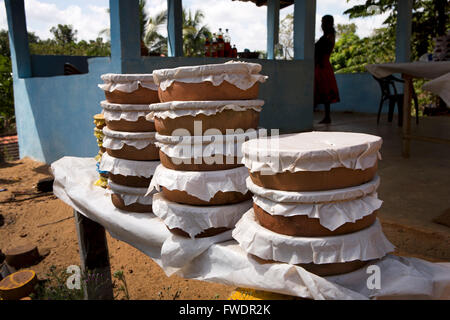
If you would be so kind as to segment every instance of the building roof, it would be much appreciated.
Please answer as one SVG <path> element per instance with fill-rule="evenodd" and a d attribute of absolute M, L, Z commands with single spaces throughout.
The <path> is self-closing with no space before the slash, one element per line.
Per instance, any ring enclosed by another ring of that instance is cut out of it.
<path fill-rule="evenodd" d="M 231 0 L 234 1 L 251 2 L 255 3 L 258 6 L 262 6 L 267 5 L 267 0 Z M 294 0 L 280 0 L 280 8 L 284 8 L 294 3 Z"/>

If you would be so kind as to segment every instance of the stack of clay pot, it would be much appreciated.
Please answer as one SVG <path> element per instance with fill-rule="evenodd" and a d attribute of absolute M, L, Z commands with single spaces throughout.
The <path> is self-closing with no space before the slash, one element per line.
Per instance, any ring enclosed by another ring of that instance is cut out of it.
<path fill-rule="evenodd" d="M 95 126 L 94 130 L 94 134 L 97 139 L 97 143 L 99 148 L 99 153 L 95 156 L 96 164 L 96 169 L 100 178 L 93 184 L 104 188 L 107 188 L 108 172 L 99 170 L 99 167 L 101 160 L 103 153 L 104 155 L 105 149 L 103 146 L 103 137 L 104 139 L 103 129 L 105 126 L 105 120 L 103 114 L 97 114 L 93 116 L 94 121 L 93 122 Z"/>
<path fill-rule="evenodd" d="M 104 90 L 106 100 L 101 102 L 106 125 L 103 129 L 103 146 L 106 152 L 103 154 L 100 165 L 100 170 L 109 171 L 108 189 L 111 194 L 111 199 L 114 206 L 122 210 L 133 212 L 152 212 L 152 195 L 145 195 L 156 167 L 159 163 L 158 149 L 155 144 L 155 129 L 153 121 L 147 120 L 145 116 L 148 112 L 148 105 L 159 101 L 157 87 L 154 83 L 152 74 L 105 74 L 101 77 L 104 83 L 98 86 Z"/>
<path fill-rule="evenodd" d="M 162 219 L 170 231 L 177 235 L 192 238 L 200 238 L 213 236 L 233 228 L 235 224 L 251 206 L 251 196 L 246 186 L 245 180 L 248 176 L 247 170 L 241 163 L 242 157 L 240 153 L 242 144 L 249 139 L 256 138 L 260 111 L 265 101 L 257 100 L 260 81 L 264 82 L 267 77 L 260 74 L 261 65 L 252 63 L 236 62 L 229 63 L 165 69 L 153 71 L 155 83 L 159 85 L 158 92 L 161 103 L 152 104 L 147 119 L 153 120 L 157 131 L 156 144 L 160 149 L 161 164 L 156 170 L 149 189 L 155 189 L 162 192 L 153 195 L 153 212 Z"/>
<path fill-rule="evenodd" d="M 380 180 L 376 173 L 382 139 L 376 136 L 366 134 L 337 132 L 309 132 L 254 139 L 243 144 L 243 161 L 250 172 L 246 187 L 253 193 L 253 208 L 246 212 L 233 231 L 233 236 L 244 250 L 260 262 L 276 262 L 297 265 L 320 276 L 336 275 L 353 271 L 381 258 L 394 249 L 393 245 L 385 238 L 376 215 L 383 202 L 378 199 L 377 192 Z"/>

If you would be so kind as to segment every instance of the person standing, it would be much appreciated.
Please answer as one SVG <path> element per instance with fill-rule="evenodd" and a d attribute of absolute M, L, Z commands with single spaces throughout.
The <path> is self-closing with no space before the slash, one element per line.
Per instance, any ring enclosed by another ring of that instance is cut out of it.
<path fill-rule="evenodd" d="M 323 123 L 327 124 L 331 123 L 330 108 L 330 104 L 339 102 L 340 100 L 339 93 L 333 69 L 330 60 L 330 56 L 334 48 L 335 42 L 335 36 L 336 32 L 334 28 L 334 18 L 330 15 L 326 15 L 322 17 L 322 22 L 321 26 L 324 33 L 322 37 L 315 43 L 315 66 L 314 89 L 314 108 L 319 104 L 323 104 L 325 108 L 325 117 L 318 123 Z"/>

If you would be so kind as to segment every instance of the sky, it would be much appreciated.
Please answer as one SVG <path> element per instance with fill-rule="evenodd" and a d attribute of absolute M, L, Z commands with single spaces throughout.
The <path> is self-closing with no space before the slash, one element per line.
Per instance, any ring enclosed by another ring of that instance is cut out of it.
<path fill-rule="evenodd" d="M 35 33 L 42 39 L 51 38 L 50 28 L 58 24 L 70 24 L 78 31 L 77 40 L 88 40 L 97 38 L 100 31 L 109 27 L 108 0 L 25 0 L 25 6 L 28 30 Z M 232 44 L 236 44 L 238 51 L 242 51 L 246 48 L 252 50 L 266 50 L 266 24 L 267 6 L 257 7 L 254 3 L 228 0 L 183 0 L 183 6 L 193 11 L 198 9 L 202 10 L 205 16 L 204 22 L 212 32 L 217 32 L 218 28 L 229 29 Z M 321 36 L 320 23 L 321 17 L 326 14 L 334 15 L 335 23 L 354 23 L 358 26 L 357 33 L 361 37 L 370 35 L 374 28 L 379 28 L 387 15 L 349 20 L 348 16 L 342 14 L 345 10 L 356 4 L 364 2 L 363 0 L 317 0 L 316 21 L 316 40 Z M 154 15 L 162 10 L 167 9 L 167 0 L 147 0 L 147 11 L 149 15 Z M 7 29 L 7 22 L 4 1 L 0 0 L 0 29 Z M 280 21 L 288 14 L 293 12 L 293 5 L 280 10 Z M 161 33 L 166 35 L 167 31 L 162 27 Z"/>

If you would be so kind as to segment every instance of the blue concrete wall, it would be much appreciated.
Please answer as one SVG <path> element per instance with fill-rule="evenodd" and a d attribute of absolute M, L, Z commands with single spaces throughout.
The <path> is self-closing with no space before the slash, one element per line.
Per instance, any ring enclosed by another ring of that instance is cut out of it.
<path fill-rule="evenodd" d="M 381 94 L 380 87 L 370 73 L 353 73 L 351 74 L 335 74 L 340 96 L 340 102 L 332 105 L 332 111 L 348 111 L 370 113 L 377 113 Z"/>
<path fill-rule="evenodd" d="M 27 156 L 43 162 L 50 163 L 65 155 L 76 156 L 95 156 L 98 148 L 93 133 L 93 115 L 100 112 L 99 101 L 104 99 L 103 93 L 97 86 L 100 81 L 100 75 L 109 71 L 110 58 L 95 58 L 90 60 L 90 73 L 81 75 L 46 77 L 20 78 L 14 77 L 15 107 L 17 128 L 19 140 L 20 158 Z"/>
<path fill-rule="evenodd" d="M 20 153 L 21 157 L 27 156 L 48 163 L 67 155 L 71 156 L 90 157 L 95 155 L 98 149 L 93 132 L 93 115 L 102 111 L 98 103 L 104 99 L 103 91 L 96 85 L 101 82 L 100 76 L 104 73 L 112 72 L 113 66 L 109 58 L 89 58 L 89 74 L 66 76 L 19 78 L 14 77 L 15 104 Z M 256 60 L 264 66 L 262 73 L 269 76 L 268 81 L 260 86 L 260 98 L 266 101 L 261 114 L 260 126 L 267 128 L 279 128 L 285 131 L 311 130 L 312 124 L 312 63 L 307 61 L 284 61 Z M 150 73 L 155 69 L 200 64 L 225 62 L 230 59 L 194 58 L 175 58 L 145 57 L 138 61 L 134 60 L 125 63 L 129 73 Z"/>
<path fill-rule="evenodd" d="M 341 101 L 338 103 L 332 104 L 331 111 L 346 112 L 377 113 L 381 96 L 381 91 L 379 86 L 370 73 L 353 73 L 349 74 L 335 74 Z M 383 106 L 382 113 L 387 113 L 388 109 L 388 104 L 386 101 Z M 401 86 L 396 85 L 398 90 L 401 91 Z M 323 106 L 319 105 L 319 109 L 323 111 Z"/>

